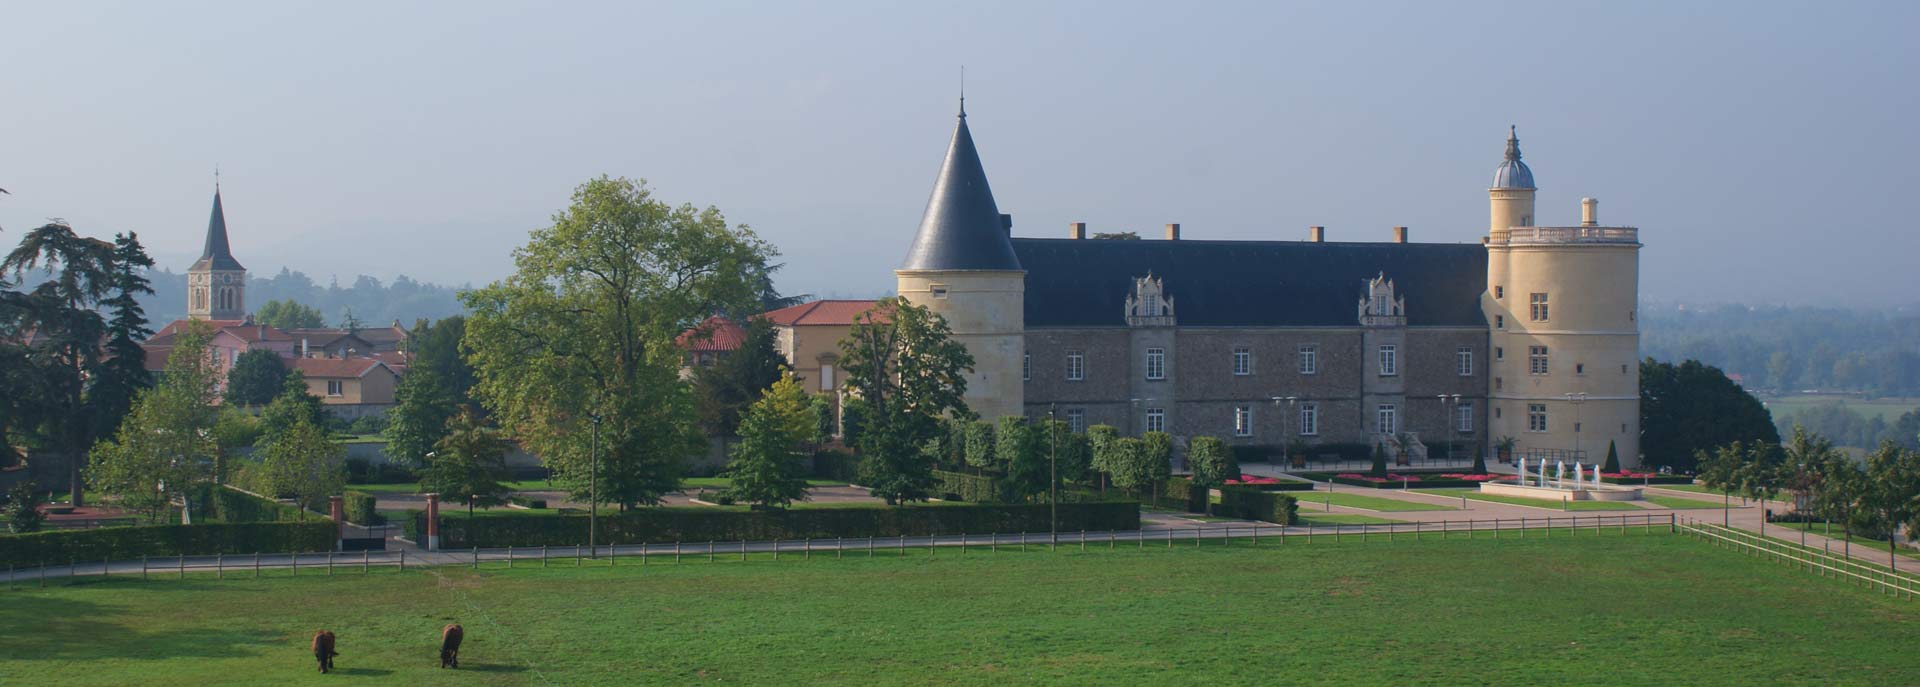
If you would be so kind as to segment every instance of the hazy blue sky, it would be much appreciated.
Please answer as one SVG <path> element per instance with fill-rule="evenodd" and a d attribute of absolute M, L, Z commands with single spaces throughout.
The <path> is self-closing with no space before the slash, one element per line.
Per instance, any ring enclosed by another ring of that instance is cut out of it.
<path fill-rule="evenodd" d="M 970 119 L 998 200 L 1023 236 L 1064 236 L 1068 222 L 1147 233 L 1180 221 L 1188 238 L 1301 238 L 1310 224 L 1328 225 L 1329 240 L 1388 240 L 1391 225 L 1410 225 L 1414 241 L 1476 242 L 1487 227 L 1486 190 L 1511 123 L 1537 176 L 1541 223 L 1577 224 L 1579 197 L 1599 197 L 1603 222 L 1643 228 L 1643 298 L 1877 304 L 1914 301 L 1916 158 L 1920 158 L 1920 3 L 1174 3 L 605 3 L 180 3 L 5 2 L 0 15 L 0 147 L 0 243 L 53 216 L 94 234 L 136 229 L 163 264 L 181 271 L 198 254 L 218 163 L 237 257 L 259 275 L 287 266 L 313 274 L 484 283 L 510 270 L 510 251 L 566 201 L 573 185 L 598 174 L 648 178 L 664 200 L 719 206 L 732 221 L 749 224 L 785 252 L 784 291 L 867 296 L 890 290 L 952 129 L 959 66 L 966 65 Z"/>

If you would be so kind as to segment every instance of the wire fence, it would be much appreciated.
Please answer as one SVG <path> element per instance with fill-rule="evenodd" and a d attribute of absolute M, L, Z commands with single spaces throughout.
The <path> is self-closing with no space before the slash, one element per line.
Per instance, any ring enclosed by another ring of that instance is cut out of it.
<path fill-rule="evenodd" d="M 132 560 L 87 562 L 67 560 L 22 569 L 8 566 L 5 588 L 40 587 L 84 578 L 183 579 L 189 575 L 213 577 L 322 576 L 436 566 L 463 566 L 473 568 L 651 565 L 793 557 L 809 560 L 815 556 L 848 557 L 902 556 L 912 554 L 965 556 L 983 553 L 1134 548 L 1174 548 L 1268 540 L 1276 543 L 1357 542 L 1461 538 L 1548 538 L 1630 532 L 1673 532 L 1677 522 L 1671 513 L 1580 515 L 1370 524 L 1280 525 L 1261 523 L 1217 523 L 1198 527 L 1149 530 L 997 533 L 957 535 L 676 542 L 672 543 L 479 548 L 423 552 L 404 549 L 380 551 L 230 554 L 148 557 Z"/>
<path fill-rule="evenodd" d="M 1899 597 L 1913 599 L 1916 591 L 1920 591 L 1920 577 L 1806 546 L 1691 518 L 1680 518 L 1678 528 L 1681 533 L 1719 546 L 1758 556 L 1825 577 L 1841 579 Z"/>

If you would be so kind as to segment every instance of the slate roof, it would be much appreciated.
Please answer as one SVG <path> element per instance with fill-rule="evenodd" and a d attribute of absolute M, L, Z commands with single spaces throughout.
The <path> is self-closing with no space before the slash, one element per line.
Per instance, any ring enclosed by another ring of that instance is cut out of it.
<path fill-rule="evenodd" d="M 246 269 L 231 255 L 221 196 L 217 188 L 203 249 L 203 255 L 191 266 L 190 271 L 207 270 L 242 270 Z"/>
<path fill-rule="evenodd" d="M 1535 183 L 1530 169 L 1522 160 L 1517 138 L 1517 131 L 1511 128 L 1503 163 L 1497 167 L 1491 189 L 1535 189 Z"/>
<path fill-rule="evenodd" d="M 1163 279 L 1166 295 L 1173 299 L 1179 326 L 1288 327 L 1301 326 L 1358 327 L 1357 303 L 1366 293 L 1365 281 L 1383 273 L 1396 284 L 1396 292 L 1405 299 L 1409 326 L 1486 326 L 1479 299 L 1485 290 L 1486 250 L 1477 244 L 1367 243 L 1320 243 L 1285 241 L 1119 240 L 1014 238 L 1012 244 L 1026 272 L 1025 327 L 1125 327 L 1124 308 L 1135 278 L 1150 274 Z"/>
<path fill-rule="evenodd" d="M 963 101 L 958 124 L 932 191 L 917 234 L 901 267 L 906 270 L 1021 270 L 1021 265 L 1009 243 L 1010 218 L 999 213 L 966 121 Z"/>

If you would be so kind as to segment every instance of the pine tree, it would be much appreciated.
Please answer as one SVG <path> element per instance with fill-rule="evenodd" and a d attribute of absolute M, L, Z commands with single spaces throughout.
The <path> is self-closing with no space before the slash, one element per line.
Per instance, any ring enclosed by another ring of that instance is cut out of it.
<path fill-rule="evenodd" d="M 1372 464 L 1369 474 L 1375 477 L 1385 477 L 1388 475 L 1387 460 L 1384 448 L 1381 444 L 1375 443 L 1373 448 L 1372 457 Z"/>
<path fill-rule="evenodd" d="M 1616 446 L 1614 441 L 1610 440 L 1607 455 L 1602 470 L 1603 473 L 1619 473 L 1621 470 Z"/>

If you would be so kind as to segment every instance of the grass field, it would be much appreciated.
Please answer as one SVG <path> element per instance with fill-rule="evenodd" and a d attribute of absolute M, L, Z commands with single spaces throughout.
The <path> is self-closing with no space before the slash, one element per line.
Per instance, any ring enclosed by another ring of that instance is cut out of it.
<path fill-rule="evenodd" d="M 1802 395 L 1789 395 L 1762 399 L 1777 421 L 1782 414 L 1810 407 L 1843 404 L 1849 409 L 1870 419 L 1876 416 L 1889 423 L 1896 421 L 1900 415 L 1920 407 L 1920 399 L 1888 398 L 1869 400 L 1836 396 Z"/>
<path fill-rule="evenodd" d="M 1361 514 L 1346 514 L 1302 511 L 1298 516 L 1296 525 L 1303 526 L 1362 525 L 1387 524 L 1394 524 L 1406 521 Z"/>
<path fill-rule="evenodd" d="M 415 483 L 397 483 L 393 484 L 349 484 L 346 489 L 371 493 L 387 493 L 410 494 L 419 492 L 419 485 Z M 683 480 L 683 489 L 694 490 L 701 488 L 720 489 L 730 486 L 730 480 L 722 477 L 711 477 L 707 478 L 688 478 Z M 550 486 L 546 480 L 521 480 L 504 483 L 513 491 L 558 491 L 564 489 L 557 486 Z M 846 486 L 846 481 L 807 479 L 807 485 L 813 487 Z"/>
<path fill-rule="evenodd" d="M 1422 489 L 1414 492 L 1453 498 L 1463 497 L 1472 500 L 1534 507 L 1553 510 L 1562 510 L 1563 503 L 1558 501 L 1482 493 L 1476 489 Z M 1640 511 L 1644 509 L 1630 503 L 1603 501 L 1571 501 L 1564 504 L 1566 511 Z"/>
<path fill-rule="evenodd" d="M 0 605 L 0 683 L 81 685 L 360 684 L 452 685 L 625 684 L 1298 684 L 1892 684 L 1920 673 L 1911 641 L 1920 606 L 1671 535 L 1631 532 L 1591 537 L 1355 540 L 1164 548 L 956 555 L 952 552 L 799 560 L 585 568 L 392 571 L 365 577 L 92 582 L 72 587 L 7 592 Z M 464 624 L 463 670 L 442 671 L 433 658 L 441 624 Z M 336 674 L 316 675 L 306 642 L 318 627 L 339 635 Z M 1208 592 L 1168 581 L 1205 579 Z"/>
<path fill-rule="evenodd" d="M 1418 502 L 1342 492 L 1298 492 L 1294 494 L 1300 499 L 1300 508 L 1304 511 L 1319 504 L 1330 501 L 1334 505 L 1389 512 L 1400 511 L 1436 511 L 1459 510 L 1452 506 L 1434 503 Z"/>
<path fill-rule="evenodd" d="M 1644 497 L 1647 502 L 1671 509 L 1722 509 L 1724 504 L 1718 501 L 1712 501 L 1666 496 L 1654 494 L 1646 494 Z"/>

